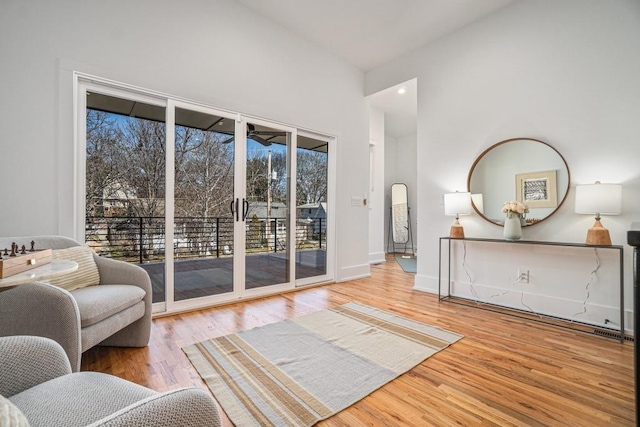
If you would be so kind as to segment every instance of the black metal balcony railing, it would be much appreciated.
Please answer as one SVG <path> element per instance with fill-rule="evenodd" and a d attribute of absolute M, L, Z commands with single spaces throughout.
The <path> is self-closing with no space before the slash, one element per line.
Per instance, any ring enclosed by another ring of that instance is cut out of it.
<path fill-rule="evenodd" d="M 125 261 L 142 263 L 163 261 L 165 252 L 165 219 L 161 217 L 86 217 L 86 239 L 100 255 Z M 221 257 L 233 255 L 234 223 L 233 218 L 176 217 L 174 221 L 174 241 L 173 248 L 176 259 Z M 281 219 L 271 219 L 269 228 L 266 219 L 254 219 L 246 221 L 246 252 L 251 253 L 278 252 L 287 250 L 287 242 L 285 221 Z M 326 242 L 326 220 L 318 219 L 309 221 L 299 218 L 296 227 L 296 249 L 322 249 Z"/>

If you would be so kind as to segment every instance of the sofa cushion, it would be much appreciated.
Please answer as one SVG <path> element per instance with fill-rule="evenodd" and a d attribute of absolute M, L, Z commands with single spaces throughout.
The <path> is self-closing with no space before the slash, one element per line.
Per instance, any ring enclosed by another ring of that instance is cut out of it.
<path fill-rule="evenodd" d="M 138 401 L 157 394 L 152 390 L 110 375 L 92 372 L 80 372 L 59 377 L 38 385 L 13 396 L 9 400 L 22 411 L 29 421 L 32 427 L 45 426 L 63 426 L 67 427 L 84 426 L 103 418 Z"/>
<path fill-rule="evenodd" d="M 146 294 L 144 290 L 136 286 L 130 285 L 100 285 L 81 288 L 71 291 L 80 311 L 81 323 L 82 328 L 95 324 L 142 301 Z"/>
<path fill-rule="evenodd" d="M 0 426 L 23 427 L 29 427 L 29 424 L 27 420 L 20 410 L 8 400 L 0 394 Z"/>
<path fill-rule="evenodd" d="M 62 288 L 68 291 L 88 286 L 100 284 L 100 277 L 98 269 L 93 257 L 93 253 L 92 249 L 85 245 L 81 245 L 63 249 L 57 249 L 52 251 L 52 259 L 64 259 L 74 261 L 78 263 L 78 269 L 73 272 L 47 279 L 48 283 Z"/>

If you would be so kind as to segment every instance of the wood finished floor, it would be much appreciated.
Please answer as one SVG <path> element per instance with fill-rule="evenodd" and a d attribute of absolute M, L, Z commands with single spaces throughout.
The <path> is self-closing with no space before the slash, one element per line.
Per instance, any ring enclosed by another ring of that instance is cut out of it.
<path fill-rule="evenodd" d="M 634 397 L 633 344 L 564 329 L 447 302 L 439 303 L 434 295 L 412 290 L 414 275 L 403 272 L 391 257 L 387 263 L 372 267 L 371 278 L 307 289 L 282 295 L 192 312 L 153 320 L 151 344 L 143 349 L 97 347 L 84 353 L 81 369 L 110 373 L 161 392 L 188 385 L 208 389 L 181 350 L 185 345 L 355 301 L 464 334 L 464 338 L 340 413 L 318 424 L 325 426 L 634 426 Z"/>

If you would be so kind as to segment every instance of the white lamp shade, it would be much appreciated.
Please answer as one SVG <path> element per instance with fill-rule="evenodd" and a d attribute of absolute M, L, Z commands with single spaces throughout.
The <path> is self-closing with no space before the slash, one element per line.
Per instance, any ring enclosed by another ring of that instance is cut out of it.
<path fill-rule="evenodd" d="M 471 214 L 472 210 L 471 199 L 471 193 L 467 192 L 458 192 L 454 193 L 449 193 L 444 195 L 445 215 L 451 216 L 462 215 L 467 215 Z"/>
<path fill-rule="evenodd" d="M 479 213 L 484 214 L 483 198 L 483 194 L 481 193 L 477 193 L 479 194 L 471 194 L 472 201 L 476 208 Z"/>
<path fill-rule="evenodd" d="M 622 211 L 622 184 L 608 184 L 594 183 L 596 184 L 580 185 L 576 185 L 575 208 L 575 212 L 582 214 L 592 214 L 619 215 Z"/>

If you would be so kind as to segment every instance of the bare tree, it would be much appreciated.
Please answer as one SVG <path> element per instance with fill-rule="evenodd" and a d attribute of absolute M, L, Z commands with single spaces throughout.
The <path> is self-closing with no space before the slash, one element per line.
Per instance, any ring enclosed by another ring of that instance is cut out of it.
<path fill-rule="evenodd" d="M 297 183 L 296 192 L 297 204 L 326 202 L 327 198 L 327 187 L 328 183 L 327 178 L 328 171 L 327 166 L 327 153 L 318 152 L 307 150 L 299 150 L 297 158 Z"/>
<path fill-rule="evenodd" d="M 234 168 L 234 157 L 233 146 L 222 143 L 228 138 L 223 135 L 212 132 L 196 130 L 183 127 L 176 127 L 176 141 L 180 140 L 180 162 L 176 161 L 176 198 L 175 202 L 176 210 L 176 216 L 181 218 L 184 237 L 192 247 L 205 254 L 215 248 L 212 235 L 217 232 L 220 237 L 220 231 L 216 227 L 224 226 L 225 222 L 221 224 L 219 220 L 211 222 L 211 219 L 230 216 L 229 205 L 233 198 L 234 186 L 233 174 Z M 175 150 L 178 152 L 178 143 Z"/>
<path fill-rule="evenodd" d="M 122 242 L 130 241 L 131 247 L 142 246 L 136 236 L 140 227 L 144 227 L 144 250 L 148 252 L 158 248 L 164 241 L 166 162 L 166 123 L 87 109 L 87 171 L 86 206 L 87 218 L 110 216 L 122 219 L 115 225 L 106 225 L 108 237 L 113 235 Z M 205 255 L 215 248 L 213 235 L 225 234 L 225 239 L 217 243 L 223 245 L 232 245 L 232 220 L 228 207 L 234 196 L 234 145 L 229 143 L 229 135 L 177 125 L 175 129 L 174 171 L 176 238 L 182 244 Z M 277 146 L 249 152 L 246 165 L 247 199 L 266 201 L 270 189 L 272 202 L 288 203 L 287 152 Z M 315 203 L 327 200 L 327 154 L 298 149 L 297 157 L 298 175 L 296 204 Z M 220 227 L 228 227 L 227 232 L 221 233 Z"/>
<path fill-rule="evenodd" d="M 114 126 L 114 120 L 110 114 L 94 110 L 87 110 L 86 119 L 87 130 L 86 137 L 86 201 L 85 205 L 87 216 L 104 215 L 103 204 L 105 190 L 111 187 L 118 174 L 113 160 L 115 143 L 117 139 L 117 132 Z"/>

